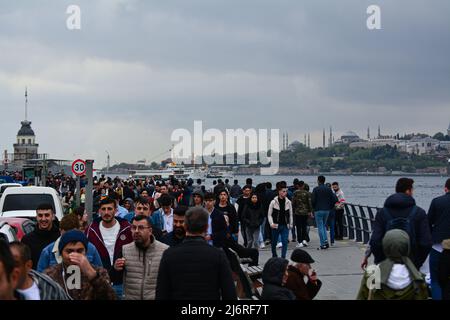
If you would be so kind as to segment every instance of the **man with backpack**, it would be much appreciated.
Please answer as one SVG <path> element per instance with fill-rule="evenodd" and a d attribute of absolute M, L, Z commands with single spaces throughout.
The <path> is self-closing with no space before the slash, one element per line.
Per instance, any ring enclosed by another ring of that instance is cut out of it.
<path fill-rule="evenodd" d="M 428 219 L 424 210 L 416 205 L 413 195 L 413 186 L 414 180 L 407 178 L 400 178 L 396 184 L 396 193 L 387 198 L 382 209 L 376 215 L 373 225 L 373 230 L 370 242 L 370 247 L 374 256 L 374 261 L 376 265 L 385 259 L 385 257 L 382 246 L 382 240 L 387 231 L 394 229 L 400 229 L 406 231 L 410 238 L 411 244 L 410 257 L 417 269 L 419 269 L 425 261 L 432 247 L 432 242 Z"/>

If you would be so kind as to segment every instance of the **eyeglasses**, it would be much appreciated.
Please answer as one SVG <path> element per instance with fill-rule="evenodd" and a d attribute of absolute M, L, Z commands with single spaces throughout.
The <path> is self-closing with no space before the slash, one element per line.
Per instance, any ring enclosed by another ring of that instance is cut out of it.
<path fill-rule="evenodd" d="M 140 225 L 139 226 L 131 225 L 131 231 L 135 232 L 137 231 L 141 232 L 148 228 L 152 228 L 151 227 Z"/>

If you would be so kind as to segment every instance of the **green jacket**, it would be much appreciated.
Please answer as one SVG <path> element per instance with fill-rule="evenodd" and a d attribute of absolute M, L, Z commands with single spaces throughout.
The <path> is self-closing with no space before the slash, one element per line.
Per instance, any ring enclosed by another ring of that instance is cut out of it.
<path fill-rule="evenodd" d="M 369 290 L 367 284 L 370 274 L 366 271 L 363 277 L 357 299 L 360 300 L 424 300 L 428 298 L 428 290 L 423 276 L 416 268 L 408 256 L 410 251 L 410 242 L 408 234 L 404 231 L 399 229 L 392 229 L 386 233 L 382 241 L 383 250 L 387 258 L 378 265 L 379 278 L 378 279 L 380 288 Z M 393 289 L 388 286 L 388 280 L 395 264 L 403 264 L 409 272 L 411 283 L 403 289 Z"/>
<path fill-rule="evenodd" d="M 357 298 L 359 300 L 425 300 L 428 299 L 428 290 L 425 281 L 416 281 L 404 289 L 400 290 L 394 290 L 383 284 L 381 284 L 381 288 L 372 290 L 370 294 L 370 299 L 369 298 L 369 290 L 366 284 L 366 282 L 369 276 L 366 272 L 363 277 Z"/>
<path fill-rule="evenodd" d="M 304 190 L 296 190 L 294 193 L 292 200 L 293 207 L 294 211 L 294 214 L 299 215 L 307 215 L 311 212 L 313 211 L 312 206 L 311 199 L 311 195 L 308 191 Z"/>

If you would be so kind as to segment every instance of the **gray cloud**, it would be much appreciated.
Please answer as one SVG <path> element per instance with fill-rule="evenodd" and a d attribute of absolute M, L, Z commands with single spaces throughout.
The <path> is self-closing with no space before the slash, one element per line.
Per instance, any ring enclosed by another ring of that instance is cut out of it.
<path fill-rule="evenodd" d="M 321 129 L 333 125 L 336 135 L 350 129 L 364 135 L 369 124 L 375 133 L 378 123 L 388 133 L 419 131 L 433 133 L 444 130 L 450 120 L 450 41 L 449 2 L 444 0 L 426 1 L 268 1 L 138 1 L 115 0 L 91 1 L 18 1 L 3 3 L 0 10 L 0 110 L 3 116 L 0 146 L 10 151 L 23 113 L 23 92 L 25 85 L 30 88 L 30 116 L 42 151 L 57 157 L 72 159 L 74 155 L 95 158 L 102 166 L 108 149 L 114 161 L 135 161 L 142 158 L 151 158 L 170 148 L 170 133 L 177 127 L 192 129 L 194 120 L 203 120 L 206 127 L 227 128 L 279 128 L 290 133 L 290 138 L 303 141 L 303 133 L 311 132 L 313 145 L 321 144 Z M 69 4 L 79 4 L 82 11 L 82 31 L 68 31 L 65 26 L 66 9 Z M 366 28 L 366 7 L 374 3 L 381 5 L 382 30 L 370 31 Z"/>

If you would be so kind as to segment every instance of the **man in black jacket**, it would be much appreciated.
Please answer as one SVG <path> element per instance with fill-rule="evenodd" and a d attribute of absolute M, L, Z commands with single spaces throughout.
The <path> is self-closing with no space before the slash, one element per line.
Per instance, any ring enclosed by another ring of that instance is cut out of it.
<path fill-rule="evenodd" d="M 447 179 L 444 190 L 445 194 L 432 200 L 428 213 L 428 218 L 432 235 L 433 246 L 430 252 L 429 265 L 431 280 L 432 296 L 433 300 L 441 300 L 442 296 L 441 289 L 438 282 L 438 270 L 439 262 L 443 249 L 441 244 L 443 240 L 450 239 L 450 179 Z"/>
<path fill-rule="evenodd" d="M 179 206 L 173 210 L 173 231 L 163 236 L 160 241 L 166 244 L 171 247 L 176 246 L 182 243 L 186 236 L 186 231 L 184 225 L 185 214 L 188 209 L 186 206 Z"/>
<path fill-rule="evenodd" d="M 410 257 L 418 270 L 426 259 L 432 247 L 432 242 L 428 219 L 424 210 L 416 205 L 413 195 L 413 180 L 408 178 L 400 178 L 396 184 L 396 193 L 387 198 L 382 209 L 376 215 L 371 238 L 369 243 L 373 254 L 375 265 L 386 259 L 382 247 L 382 240 L 386 232 L 393 228 L 404 229 L 409 234 L 411 241 L 411 248 Z"/>
<path fill-rule="evenodd" d="M 229 263 L 223 251 L 207 244 L 204 238 L 208 227 L 208 214 L 205 209 L 199 207 L 195 207 L 188 210 L 185 217 L 186 237 L 183 243 L 175 247 L 171 247 L 165 251 L 161 260 L 158 274 L 156 290 L 156 300 L 162 300 L 233 300 L 237 299 L 236 290 L 233 280 Z"/>
<path fill-rule="evenodd" d="M 51 243 L 55 241 L 60 237 L 60 233 L 59 229 L 54 220 L 55 216 L 52 205 L 47 203 L 39 205 L 36 211 L 37 212 L 36 217 L 37 223 L 36 227 L 34 231 L 26 235 L 22 238 L 21 242 L 25 244 L 30 248 L 31 252 L 32 268 L 36 270 L 41 253 L 44 248 Z"/>
<path fill-rule="evenodd" d="M 327 249 L 329 246 L 327 234 L 326 227 L 327 222 L 330 211 L 333 210 L 335 205 L 339 201 L 333 191 L 329 187 L 325 186 L 325 180 L 326 180 L 324 176 L 318 176 L 318 186 L 314 188 L 311 196 L 311 200 L 320 240 L 320 249 Z"/>

